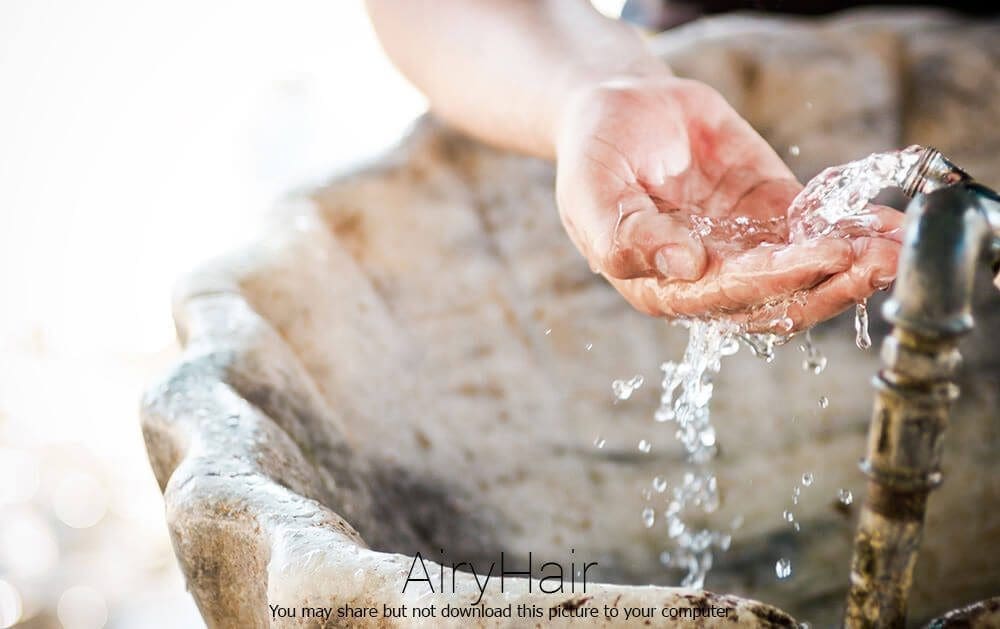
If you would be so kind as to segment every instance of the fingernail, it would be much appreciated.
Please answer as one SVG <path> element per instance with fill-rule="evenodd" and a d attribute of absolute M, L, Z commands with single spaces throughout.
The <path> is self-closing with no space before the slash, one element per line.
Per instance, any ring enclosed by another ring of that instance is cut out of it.
<path fill-rule="evenodd" d="M 656 254 L 654 260 L 657 270 L 664 278 L 675 279 L 690 280 L 697 279 L 697 270 L 691 258 L 683 248 L 674 246 L 667 246 L 660 249 Z"/>
<path fill-rule="evenodd" d="M 884 272 L 875 276 L 874 283 L 875 288 L 880 290 L 884 290 L 891 285 L 895 278 L 895 274 L 893 272 L 892 274 Z"/>

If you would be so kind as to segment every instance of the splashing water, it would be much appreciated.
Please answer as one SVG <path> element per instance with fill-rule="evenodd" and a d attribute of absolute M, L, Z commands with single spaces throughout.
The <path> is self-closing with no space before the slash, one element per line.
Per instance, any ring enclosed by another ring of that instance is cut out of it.
<path fill-rule="evenodd" d="M 775 568 L 775 572 L 778 579 L 785 579 L 789 577 L 792 571 L 791 566 L 791 562 L 785 558 L 780 558 L 776 563 Z"/>
<path fill-rule="evenodd" d="M 829 361 L 819 348 L 813 341 L 811 335 L 811 330 L 806 330 L 804 338 L 804 343 L 800 346 L 800 350 L 806 354 L 802 364 L 803 370 L 818 375 L 824 371 Z"/>
<path fill-rule="evenodd" d="M 838 499 L 841 504 L 845 505 L 851 505 L 853 501 L 853 493 L 848 489 L 842 488 L 838 490 Z"/>
<path fill-rule="evenodd" d="M 737 324 L 726 320 L 696 320 L 681 322 L 689 327 L 688 345 L 680 362 L 665 362 L 661 367 L 663 373 L 661 403 L 653 415 L 657 423 L 675 423 L 674 437 L 684 448 L 690 468 L 670 490 L 664 519 L 673 550 L 659 555 L 664 566 L 687 570 L 681 586 L 701 588 L 714 560 L 714 549 L 727 550 L 733 537 L 729 534 L 696 526 L 696 522 L 718 509 L 720 500 L 717 480 L 709 466 L 717 451 L 717 435 L 710 421 L 710 401 L 714 391 L 713 376 L 719 372 L 722 358 L 737 353 L 741 340 L 755 355 L 771 363 L 776 347 L 789 340 L 794 322 L 787 316 L 788 308 L 799 296 L 760 307 L 756 315 L 766 314 L 772 333 L 749 334 Z M 884 188 L 901 186 L 909 170 L 917 163 L 922 147 L 913 146 L 903 150 L 877 154 L 843 165 L 829 168 L 809 182 L 792 203 L 788 212 L 788 238 L 794 242 L 841 235 L 840 227 L 874 227 L 875 216 L 866 210 L 870 201 Z M 777 222 L 741 216 L 721 219 L 692 215 L 692 231 L 702 238 L 711 236 L 744 247 L 773 242 L 780 231 Z M 819 375 L 826 368 L 827 359 L 805 334 L 803 370 Z M 857 305 L 857 346 L 866 349 L 871 345 L 865 301 Z M 774 568 L 779 579 L 791 576 L 791 562 L 781 557 Z M 627 387 L 629 381 L 612 383 L 617 398 Z M 658 476 L 653 485 L 659 493 L 661 480 L 665 492 L 667 482 Z M 645 438 L 639 445 L 639 451 L 648 452 L 651 446 Z M 801 477 L 804 486 L 812 485 L 812 473 Z M 819 407 L 826 408 L 830 401 L 824 396 L 819 399 Z M 798 530 L 799 524 L 788 511 L 789 522 Z M 798 505 L 800 489 L 796 486 L 793 502 Z M 649 519 L 644 509 L 643 523 L 655 521 Z M 637 388 L 632 386 L 625 399 Z"/>
<path fill-rule="evenodd" d="M 789 213 L 792 223 L 792 235 L 794 240 L 808 240 L 830 235 L 845 219 L 861 219 L 861 225 L 865 225 L 866 207 L 884 188 L 901 187 L 908 172 L 917 162 L 923 147 L 911 146 L 903 150 L 872 154 L 863 159 L 826 169 L 810 181 L 792 203 Z"/>
<path fill-rule="evenodd" d="M 642 515 L 643 523 L 646 528 L 650 528 L 654 526 L 655 520 L 655 513 L 654 509 L 650 507 L 647 507 L 643 510 Z"/>
<path fill-rule="evenodd" d="M 644 384 L 644 380 L 643 376 L 638 374 L 627 380 L 616 380 L 612 382 L 612 390 L 617 402 L 629 399 L 634 392 Z"/>
<path fill-rule="evenodd" d="M 872 342 L 869 332 L 869 318 L 867 308 L 867 298 L 856 304 L 855 321 L 854 325 L 856 333 L 856 346 L 863 351 L 871 348 Z"/>
<path fill-rule="evenodd" d="M 681 586 L 703 588 L 705 578 L 714 560 L 713 548 L 728 549 L 732 535 L 695 526 L 693 515 L 714 513 L 719 506 L 718 482 L 709 464 L 717 452 L 715 430 L 710 421 L 709 405 L 714 389 L 712 376 L 720 371 L 722 358 L 734 354 L 739 350 L 738 327 L 725 321 L 689 321 L 689 342 L 681 363 L 667 362 L 660 366 L 663 372 L 661 402 L 653 418 L 658 422 L 673 422 L 676 426 L 674 436 L 681 444 L 692 468 L 684 473 L 681 482 L 672 486 L 665 515 L 668 535 L 674 546 L 673 552 L 666 552 L 660 557 L 665 566 L 687 570 Z"/>

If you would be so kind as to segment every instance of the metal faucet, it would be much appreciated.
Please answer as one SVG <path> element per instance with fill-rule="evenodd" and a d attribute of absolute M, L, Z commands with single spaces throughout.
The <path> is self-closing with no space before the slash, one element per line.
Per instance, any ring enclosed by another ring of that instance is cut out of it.
<path fill-rule="evenodd" d="M 903 627 L 913 572 L 919 549 L 928 494 L 941 483 L 942 438 L 953 402 L 960 394 L 953 378 L 960 361 L 957 340 L 974 326 L 971 310 L 974 274 L 984 251 L 991 254 L 994 265 L 1000 257 L 1000 196 L 976 182 L 933 149 L 926 149 L 905 180 L 904 190 L 914 197 L 906 209 L 905 232 L 894 290 L 882 313 L 894 327 L 880 349 L 883 368 L 874 379 L 876 395 L 862 470 L 868 477 L 868 493 L 858 522 L 844 623 L 849 628 Z"/>

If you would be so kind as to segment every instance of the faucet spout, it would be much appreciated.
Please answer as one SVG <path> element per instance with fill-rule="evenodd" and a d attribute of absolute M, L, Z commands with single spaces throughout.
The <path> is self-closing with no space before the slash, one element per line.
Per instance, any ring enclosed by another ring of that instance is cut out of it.
<path fill-rule="evenodd" d="M 941 438 L 948 423 L 951 405 L 959 393 L 953 377 L 961 358 L 957 348 L 958 338 L 972 328 L 973 279 L 983 251 L 990 248 L 996 257 L 1000 220 L 1000 200 L 995 193 L 963 176 L 955 178 L 956 184 L 937 186 L 924 176 L 920 191 L 907 208 L 904 239 L 893 293 L 882 312 L 895 328 L 884 341 L 881 354 L 883 368 L 873 381 L 877 391 L 862 470 L 868 477 L 868 493 L 858 521 L 844 624 L 848 627 L 904 627 L 908 596 L 921 539 L 928 494 L 941 483 Z M 924 169 L 944 168 L 940 154 L 924 165 Z"/>
<path fill-rule="evenodd" d="M 1000 201 L 992 191 L 978 184 L 963 183 L 945 187 L 918 196 L 908 205 L 904 238 L 893 293 L 882 312 L 888 321 L 913 333 L 935 338 L 959 335 L 970 330 L 973 324 L 971 310 L 973 279 L 981 252 L 992 245 L 991 238 L 1000 227 Z"/>

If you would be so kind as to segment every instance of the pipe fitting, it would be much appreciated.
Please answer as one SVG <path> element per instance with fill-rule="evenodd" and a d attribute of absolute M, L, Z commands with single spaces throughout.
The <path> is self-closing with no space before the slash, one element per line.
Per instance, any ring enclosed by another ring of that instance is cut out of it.
<path fill-rule="evenodd" d="M 955 165 L 942 155 L 940 151 L 932 147 L 924 147 L 916 163 L 907 174 L 902 185 L 903 192 L 909 197 L 914 197 L 920 193 L 927 193 L 957 183 L 971 181 L 971 177 L 964 171 Z"/>

